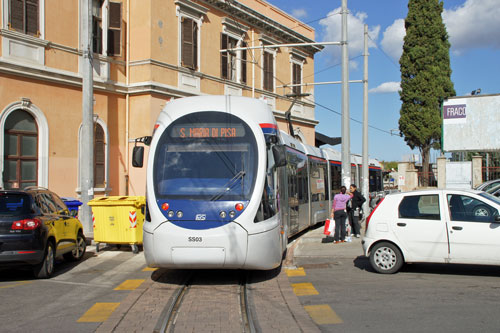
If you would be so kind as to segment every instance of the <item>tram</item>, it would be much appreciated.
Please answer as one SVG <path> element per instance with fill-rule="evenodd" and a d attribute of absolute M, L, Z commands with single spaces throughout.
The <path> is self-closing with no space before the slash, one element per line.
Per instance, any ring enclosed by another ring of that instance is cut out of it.
<path fill-rule="evenodd" d="M 198 96 L 178 99 L 168 103 L 159 115 L 151 141 L 146 174 L 146 211 L 143 232 L 144 253 L 148 266 L 171 268 L 272 269 L 280 265 L 289 237 L 317 223 L 322 222 L 328 217 L 334 193 L 338 193 L 341 183 L 341 164 L 340 153 L 330 148 L 322 149 L 304 144 L 278 129 L 276 121 L 267 104 L 260 100 L 234 96 Z M 379 163 L 371 159 L 370 171 L 373 175 L 374 189 L 382 178 Z M 353 167 L 359 180 L 360 166 L 352 156 Z M 134 152 L 134 164 L 140 166 L 142 157 Z"/>

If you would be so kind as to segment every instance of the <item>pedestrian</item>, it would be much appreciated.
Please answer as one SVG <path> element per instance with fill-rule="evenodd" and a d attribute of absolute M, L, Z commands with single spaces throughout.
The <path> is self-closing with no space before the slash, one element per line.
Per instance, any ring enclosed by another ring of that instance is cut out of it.
<path fill-rule="evenodd" d="M 351 225 L 351 229 L 353 234 L 356 238 L 360 238 L 360 229 L 359 218 L 361 209 L 363 204 L 366 200 L 362 194 L 357 190 L 357 186 L 355 184 L 351 184 L 350 187 L 351 202 L 350 209 L 348 209 L 348 213 L 349 221 Z"/>
<path fill-rule="evenodd" d="M 340 192 L 334 196 L 334 198 L 331 212 L 331 216 L 335 221 L 335 228 L 334 243 L 344 242 L 346 235 L 346 229 L 345 222 L 347 217 L 346 210 L 346 205 L 348 201 L 351 197 L 349 194 L 346 194 L 346 187 L 342 185 Z"/>

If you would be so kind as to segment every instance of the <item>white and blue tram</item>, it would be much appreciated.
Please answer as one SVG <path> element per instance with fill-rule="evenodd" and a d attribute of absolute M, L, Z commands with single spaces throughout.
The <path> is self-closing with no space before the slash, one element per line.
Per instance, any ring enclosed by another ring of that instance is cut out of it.
<path fill-rule="evenodd" d="M 201 96 L 178 99 L 168 103 L 158 117 L 151 143 L 147 167 L 146 213 L 143 234 L 144 251 L 147 263 L 150 267 L 188 268 L 271 269 L 279 266 L 289 237 L 327 218 L 333 196 L 341 186 L 341 171 L 340 153 L 332 149 L 321 149 L 303 144 L 278 129 L 276 121 L 267 104 L 260 100 L 233 96 Z M 369 169 L 376 168 L 380 171 L 378 161 Z M 356 174 L 360 175 L 360 168 L 355 163 Z M 381 179 L 374 172 L 374 182 Z"/>

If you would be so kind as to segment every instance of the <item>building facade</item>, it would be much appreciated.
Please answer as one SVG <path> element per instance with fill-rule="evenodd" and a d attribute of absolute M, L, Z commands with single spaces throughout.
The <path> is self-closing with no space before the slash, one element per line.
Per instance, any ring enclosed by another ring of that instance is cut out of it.
<path fill-rule="evenodd" d="M 173 99 L 195 95 L 230 94 L 264 99 L 270 105 L 282 129 L 287 130 L 285 114 L 293 101 L 285 95 L 292 93 L 311 95 L 298 98 L 291 112 L 296 134 L 306 143 L 315 144 L 314 90 L 311 86 L 296 86 L 314 81 L 314 55 L 322 46 L 296 46 L 264 49 L 262 45 L 312 43 L 315 37 L 313 29 L 265 1 L 255 0 L 92 0 L 92 29 L 94 117 L 94 195 L 143 195 L 145 187 L 145 169 L 131 168 L 131 154 L 134 138 L 151 135 L 156 118 L 164 105 Z M 79 196 L 79 168 L 82 118 L 82 73 L 81 0 L 0 0 L 0 149 L 2 153 L 0 186 L 4 188 L 21 188 L 32 185 L 48 187 L 61 196 Z"/>

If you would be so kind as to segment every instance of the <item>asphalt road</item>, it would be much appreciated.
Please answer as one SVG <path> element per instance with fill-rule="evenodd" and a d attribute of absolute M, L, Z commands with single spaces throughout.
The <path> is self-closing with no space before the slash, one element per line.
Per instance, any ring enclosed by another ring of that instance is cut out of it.
<path fill-rule="evenodd" d="M 318 295 L 298 296 L 302 305 L 328 304 L 340 319 L 340 323 L 319 326 L 323 332 L 489 332 L 498 332 L 500 325 L 500 267 L 489 266 L 421 264 L 406 265 L 400 273 L 392 275 L 383 275 L 375 273 L 371 270 L 368 259 L 362 255 L 354 258 L 338 258 L 331 260 L 324 258 L 303 258 L 296 261 L 297 265 L 304 268 L 305 276 L 288 278 L 291 283 L 310 282 L 318 292 Z"/>
<path fill-rule="evenodd" d="M 129 294 L 131 290 L 114 290 L 124 282 L 132 280 L 137 281 L 144 280 L 150 277 L 151 273 L 141 271 L 145 266 L 143 254 L 134 254 L 128 249 L 118 250 L 114 248 L 105 249 L 97 255 L 93 247 L 89 247 L 82 261 L 78 263 L 70 263 L 63 261 L 58 261 L 54 275 L 51 279 L 41 280 L 34 279 L 30 271 L 22 270 L 4 269 L 0 270 L 0 332 L 93 332 L 101 323 L 98 318 L 94 321 L 77 322 L 83 315 L 97 303 L 102 303 L 112 305 L 120 302 Z"/>

